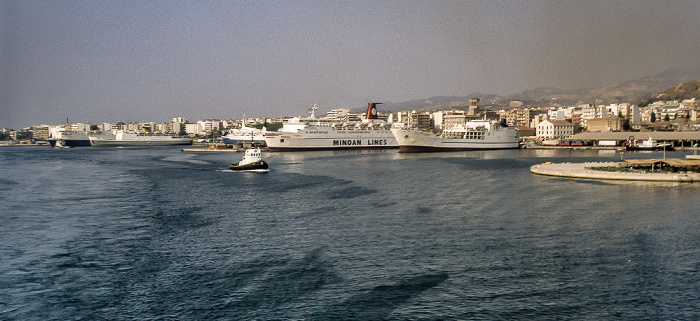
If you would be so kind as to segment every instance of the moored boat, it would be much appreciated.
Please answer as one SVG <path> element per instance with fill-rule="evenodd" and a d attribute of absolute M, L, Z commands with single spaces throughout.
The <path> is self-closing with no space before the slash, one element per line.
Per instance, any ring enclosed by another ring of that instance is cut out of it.
<path fill-rule="evenodd" d="M 399 144 L 399 152 L 433 152 L 456 151 L 484 150 L 495 149 L 510 149 L 519 148 L 519 141 L 516 135 L 516 128 L 507 126 L 504 121 L 500 122 L 484 120 L 473 120 L 444 130 L 440 133 L 426 132 L 415 129 L 394 128 L 391 130 Z"/>
<path fill-rule="evenodd" d="M 626 147 L 626 150 L 646 150 L 657 151 L 662 150 L 671 151 L 675 148 L 669 143 L 660 143 L 651 137 L 648 138 L 648 139 L 640 142 L 640 141 L 629 140 Z"/>
<path fill-rule="evenodd" d="M 103 147 L 108 146 L 162 146 L 185 145 L 191 145 L 193 141 L 189 138 L 175 135 L 147 133 L 130 133 L 122 131 L 117 131 L 113 137 L 89 136 L 91 146 Z"/>
<path fill-rule="evenodd" d="M 52 133 L 48 140 L 49 144 L 53 147 L 64 148 L 68 147 L 72 147 L 91 146 L 89 137 L 91 136 L 104 138 L 109 139 L 113 139 L 115 135 L 111 133 L 107 134 L 98 132 L 72 131 L 61 130 L 56 132 Z"/>
<path fill-rule="evenodd" d="M 262 153 L 259 147 L 251 147 L 245 151 L 244 157 L 242 159 L 239 163 L 230 165 L 230 169 L 236 171 L 264 172 L 269 172 L 268 165 L 262 158 Z"/>
<path fill-rule="evenodd" d="M 266 128 L 259 129 L 245 126 L 245 121 L 243 121 L 241 128 L 229 130 L 225 135 L 222 135 L 222 139 L 225 144 L 253 143 L 260 146 L 266 146 L 265 140 L 265 136 Z"/>
<path fill-rule="evenodd" d="M 365 118 L 361 121 L 343 122 L 336 119 L 315 118 L 316 105 L 312 106 L 311 117 L 297 117 L 287 120 L 279 131 L 264 133 L 269 152 L 291 151 L 346 150 L 373 149 L 387 149 L 398 148 L 398 144 L 390 130 L 390 124 L 378 118 L 376 105 L 380 103 L 369 103 Z"/>

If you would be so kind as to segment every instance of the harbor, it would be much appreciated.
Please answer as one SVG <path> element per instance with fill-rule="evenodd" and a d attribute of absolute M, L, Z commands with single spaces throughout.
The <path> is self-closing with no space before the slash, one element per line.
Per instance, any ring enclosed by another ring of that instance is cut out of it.
<path fill-rule="evenodd" d="M 700 65 L 698 47 L 700 1 L 114 1 L 0 1 L 0 245 L 0 321 L 143 320 L 366 320 L 370 321 L 425 320 L 700 320 L 700 210 Z"/>
<path fill-rule="evenodd" d="M 657 319 L 697 320 L 696 301 L 683 299 L 697 294 L 700 277 L 692 267 L 700 263 L 697 246 L 700 230 L 696 202 L 700 183 L 607 184 L 588 180 L 557 179 L 532 175 L 528 170 L 532 165 L 550 160 L 558 162 L 608 162 L 620 157 L 611 151 L 515 149 L 436 153 L 333 151 L 262 154 L 272 170 L 267 174 L 233 173 L 228 166 L 244 157 L 239 153 L 183 153 L 180 146 L 159 147 L 54 149 L 10 147 L 1 151 L 3 193 L 0 208 L 6 223 L 0 229 L 4 247 L 0 278 L 6 303 L 2 320 L 158 319 L 161 311 L 186 319 L 279 320 L 374 319 L 354 311 L 385 311 L 383 307 L 367 307 L 370 298 L 397 311 L 382 319 L 413 320 L 417 309 L 444 319 L 502 319 L 505 312 L 514 319 L 557 319 L 547 309 L 577 311 L 561 318 L 616 319 L 605 311 L 624 311 L 633 319 L 643 319 L 656 311 L 649 294 L 661 293 L 670 312 Z M 633 153 L 637 156 L 662 157 L 660 152 Z M 76 176 L 65 172 L 74 168 L 88 169 Z M 642 282 L 651 274 L 665 282 Z M 491 312 L 478 315 L 480 306 L 490 306 Z M 495 299 L 494 292 L 507 294 Z"/>

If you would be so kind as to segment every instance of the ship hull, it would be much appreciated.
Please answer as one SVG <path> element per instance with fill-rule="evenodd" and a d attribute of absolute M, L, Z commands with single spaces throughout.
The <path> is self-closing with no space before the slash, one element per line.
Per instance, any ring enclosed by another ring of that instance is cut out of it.
<path fill-rule="evenodd" d="M 628 146 L 627 145 L 626 150 L 631 151 L 664 151 L 662 150 L 669 151 L 673 151 L 674 147 L 670 145 L 663 145 L 661 146 L 656 146 L 652 147 L 646 146 Z"/>
<path fill-rule="evenodd" d="M 49 139 L 48 141 L 51 147 L 58 147 L 55 145 L 66 147 L 84 147 L 91 146 L 89 139 Z"/>
<path fill-rule="evenodd" d="M 342 150 L 365 150 L 388 149 L 397 149 L 399 146 L 393 134 L 388 130 L 357 130 L 359 131 L 346 130 L 340 131 L 328 129 L 324 129 L 324 133 L 320 134 L 302 132 L 294 133 L 282 133 L 268 134 L 265 139 L 270 152 L 307 151 Z"/>
<path fill-rule="evenodd" d="M 246 138 L 233 138 L 223 137 L 223 142 L 226 144 L 234 144 L 253 143 L 260 146 L 265 146 L 265 140 L 263 139 L 255 139 L 251 140 L 250 138 L 244 139 Z"/>
<path fill-rule="evenodd" d="M 116 137 L 114 135 L 101 133 L 97 132 L 73 131 L 60 131 L 53 137 L 48 140 L 50 146 L 55 147 L 76 147 L 91 146 L 90 140 L 90 136 L 105 139 L 113 139 Z"/>
<path fill-rule="evenodd" d="M 356 146 L 358 147 L 345 147 L 341 148 L 337 147 L 268 147 L 268 152 L 290 152 L 313 151 L 321 151 L 344 150 L 380 150 L 395 149 L 399 148 L 398 146 L 386 147 Z"/>
<path fill-rule="evenodd" d="M 431 133 L 427 133 L 416 130 L 391 129 L 399 144 L 399 153 L 437 152 L 467 151 L 484 150 L 509 149 L 515 149 L 519 148 L 519 144 L 518 140 L 515 136 L 515 130 L 507 129 L 487 135 L 482 139 L 468 139 L 446 138 L 440 137 Z"/>
<path fill-rule="evenodd" d="M 132 146 L 164 146 L 187 145 L 191 145 L 192 141 L 188 138 L 178 138 L 156 139 L 139 139 L 129 140 L 111 139 L 107 139 L 95 138 L 91 137 L 90 140 L 91 145 L 95 147 L 109 147 Z"/>
<path fill-rule="evenodd" d="M 433 152 L 443 152 L 466 151 L 487 150 L 506 149 L 516 149 L 520 147 L 518 146 L 488 146 L 460 147 L 446 147 L 424 146 L 417 146 L 406 145 L 402 146 L 399 146 L 399 153 L 410 153 Z"/>
<path fill-rule="evenodd" d="M 236 171 L 251 171 L 266 170 L 269 168 L 268 164 L 264 161 L 260 160 L 262 161 L 257 161 L 252 163 L 244 164 L 245 165 L 232 164 L 230 165 L 230 169 Z"/>

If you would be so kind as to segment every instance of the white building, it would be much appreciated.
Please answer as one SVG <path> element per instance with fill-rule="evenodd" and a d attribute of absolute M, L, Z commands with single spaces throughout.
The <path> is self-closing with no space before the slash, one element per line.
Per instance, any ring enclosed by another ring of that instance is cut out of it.
<path fill-rule="evenodd" d="M 389 117 L 388 122 L 393 123 L 408 123 L 410 118 L 410 112 L 402 111 L 404 112 L 398 112 L 390 114 Z"/>
<path fill-rule="evenodd" d="M 185 124 L 181 124 L 184 125 L 186 134 L 196 135 L 203 134 L 203 133 L 197 123 L 189 123 Z"/>
<path fill-rule="evenodd" d="M 530 128 L 537 128 L 538 124 L 545 120 L 547 120 L 548 116 L 547 114 L 539 114 L 535 115 L 529 125 Z"/>
<path fill-rule="evenodd" d="M 557 139 L 568 138 L 573 135 L 574 129 L 573 124 L 566 121 L 555 121 L 545 120 L 538 123 L 536 129 L 536 137 L 539 139 Z"/>
<path fill-rule="evenodd" d="M 197 124 L 199 132 L 194 134 L 198 134 L 209 133 L 213 130 L 219 130 L 222 128 L 221 125 L 221 121 L 219 120 L 198 120 Z"/>
<path fill-rule="evenodd" d="M 71 124 L 71 131 L 90 131 L 91 125 L 92 124 L 82 123 L 74 123 L 76 124 Z"/>

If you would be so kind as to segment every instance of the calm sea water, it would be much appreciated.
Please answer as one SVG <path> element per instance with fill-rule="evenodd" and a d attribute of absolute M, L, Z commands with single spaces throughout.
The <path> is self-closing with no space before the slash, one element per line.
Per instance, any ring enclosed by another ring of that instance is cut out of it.
<path fill-rule="evenodd" d="M 395 151 L 371 152 L 325 152 L 264 154 L 273 171 L 263 174 L 226 172 L 228 164 L 239 161 L 240 153 L 184 153 L 178 148 L 90 148 L 54 149 L 39 147 L 0 148 L 0 320 L 381 320 L 696 320 L 700 319 L 700 184 L 619 183 L 551 178 L 531 175 L 529 166 L 546 161 L 610 161 L 621 157 L 612 151 L 517 150 L 428 154 L 399 154 Z M 625 154 L 627 158 L 661 158 L 661 153 Z"/>

